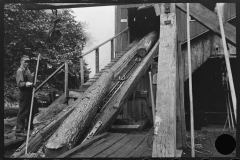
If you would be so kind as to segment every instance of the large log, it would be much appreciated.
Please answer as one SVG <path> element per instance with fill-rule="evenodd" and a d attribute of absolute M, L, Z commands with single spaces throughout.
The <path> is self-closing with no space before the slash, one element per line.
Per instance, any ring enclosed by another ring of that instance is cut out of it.
<path fill-rule="evenodd" d="M 103 133 L 103 132 L 108 130 L 122 109 L 122 107 L 131 95 L 132 93 L 136 88 L 140 79 L 145 73 L 149 67 L 153 60 L 153 56 L 157 54 L 158 48 L 158 41 L 154 46 L 150 52 L 142 61 L 137 68 L 132 74 L 126 81 L 121 88 L 109 101 L 109 102 L 105 108 L 105 109 L 100 112 L 99 115 L 94 122 L 93 127 L 98 121 L 102 121 L 102 125 L 100 126 L 96 132 L 96 134 L 98 134 Z M 91 128 L 90 132 L 91 132 L 93 128 Z"/>
<path fill-rule="evenodd" d="M 154 32 L 150 32 L 144 39 L 144 42 L 142 43 L 141 44 L 138 48 L 137 55 L 142 58 L 145 57 L 153 45 L 154 45 L 158 38 L 157 34 L 158 35 L 159 34 L 155 31 L 152 31 Z"/>
<path fill-rule="evenodd" d="M 56 157 L 67 151 L 75 146 L 77 141 L 91 122 L 94 117 L 103 98 L 106 94 L 110 87 L 111 83 L 113 79 L 113 72 L 110 70 L 105 70 L 103 74 L 101 76 L 96 83 L 89 87 L 81 99 L 76 105 L 75 109 L 74 110 L 67 118 L 58 129 L 50 138 L 44 147 L 44 152 L 47 157 Z"/>

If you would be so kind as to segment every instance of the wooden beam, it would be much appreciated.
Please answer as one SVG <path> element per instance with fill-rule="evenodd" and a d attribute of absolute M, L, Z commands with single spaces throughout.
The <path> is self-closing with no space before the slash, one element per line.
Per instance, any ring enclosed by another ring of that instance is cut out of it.
<path fill-rule="evenodd" d="M 65 61 L 65 82 L 64 89 L 66 99 L 68 96 L 69 98 L 68 84 L 68 63 L 69 62 Z"/>
<path fill-rule="evenodd" d="M 92 7 L 103 6 L 107 6 L 116 5 L 116 3 L 26 3 L 22 5 L 25 10 L 35 10 L 52 9 L 56 9 L 73 8 L 77 8 Z M 121 3 L 117 4 L 119 5 L 123 4 Z"/>
<path fill-rule="evenodd" d="M 158 50 L 158 42 L 157 42 L 152 49 L 148 54 L 142 61 L 136 69 L 132 74 L 126 81 L 122 86 L 120 90 L 113 96 L 108 104 L 104 110 L 100 112 L 100 114 L 99 118 L 97 118 L 96 122 L 101 121 L 102 123 L 101 127 L 100 127 L 96 133 L 97 134 L 102 133 L 110 128 L 111 124 L 113 123 L 117 116 L 120 112 L 124 103 L 126 102 L 136 88 L 140 79 L 145 73 L 152 62 L 152 57 L 157 54 Z M 90 132 L 92 130 L 91 128 Z M 94 123 L 93 126 L 95 125 Z"/>
<path fill-rule="evenodd" d="M 95 136 L 92 138 L 88 140 L 87 140 L 81 144 L 68 151 L 57 157 L 58 158 L 64 158 L 69 157 L 76 153 L 77 152 L 78 152 L 85 149 L 86 148 L 95 142 L 103 138 L 108 136 L 110 134 L 106 132 L 97 136 Z"/>
<path fill-rule="evenodd" d="M 152 157 L 176 157 L 176 84 L 177 76 L 176 78 L 177 65 L 176 61 L 177 55 L 177 35 L 176 20 L 176 16 L 175 12 L 167 14 L 160 14 L 160 36 L 159 45 L 158 68 L 158 75 L 156 108 L 154 134 Z M 170 24 L 165 24 L 165 22 L 169 22 L 170 20 Z M 170 6 L 174 8 L 174 3 Z"/>
<path fill-rule="evenodd" d="M 180 106 L 180 110 L 181 128 L 182 144 L 182 148 L 186 148 L 186 130 L 185 113 L 184 96 L 184 85 L 185 63 L 185 57 L 184 52 L 181 51 L 181 46 L 179 41 L 178 56 L 178 62 L 179 82 L 179 90 Z"/>
<path fill-rule="evenodd" d="M 221 33 L 218 19 L 217 15 L 199 3 L 191 3 L 189 4 L 190 10 L 190 15 L 194 17 L 198 22 L 202 24 L 206 27 L 213 31 L 218 35 L 221 37 Z M 227 41 L 233 45 L 236 46 L 236 28 L 229 23 L 227 22 L 225 23 L 224 24 L 224 28 Z M 176 3 L 177 8 L 178 7 L 185 12 L 187 11 L 186 3 Z"/>

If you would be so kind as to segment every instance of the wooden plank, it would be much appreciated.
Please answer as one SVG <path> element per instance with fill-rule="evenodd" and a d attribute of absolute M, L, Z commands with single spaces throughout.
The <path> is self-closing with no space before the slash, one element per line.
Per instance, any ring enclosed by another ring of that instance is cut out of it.
<path fill-rule="evenodd" d="M 85 149 L 77 153 L 70 158 L 77 158 L 83 154 L 84 154 L 90 150 L 95 149 L 93 148 L 100 147 L 98 146 L 103 144 L 103 143 L 108 141 L 118 136 L 119 135 L 121 134 L 119 133 L 110 133 L 109 136 L 105 137 L 107 138 L 101 139 L 101 140 L 94 143 Z"/>
<path fill-rule="evenodd" d="M 92 82 L 93 83 L 97 81 L 97 79 L 90 79 L 86 82 Z"/>
<path fill-rule="evenodd" d="M 140 126 L 142 125 L 112 125 L 109 131 L 112 132 L 127 133 L 131 131 L 140 131 Z"/>
<path fill-rule="evenodd" d="M 192 16 L 199 22 L 208 28 L 216 33 L 221 37 L 221 33 L 217 15 L 199 3 L 190 3 L 189 5 L 190 11 L 190 15 Z M 227 22 L 225 23 L 224 24 L 224 28 L 226 36 L 226 38 L 232 45 L 236 46 L 236 28 L 229 23 Z M 177 8 L 178 7 L 185 12 L 186 12 L 187 8 L 186 7 L 186 3 L 176 3 Z"/>
<path fill-rule="evenodd" d="M 128 157 L 141 157 L 142 154 L 147 150 L 149 146 L 148 145 L 149 137 L 150 136 L 146 135 L 142 143 L 127 156 Z"/>
<path fill-rule="evenodd" d="M 177 41 L 176 18 L 176 13 L 170 13 L 168 14 L 161 14 L 160 23 L 160 36 L 159 45 L 158 68 L 158 73 L 157 80 L 158 78 L 157 87 L 156 109 L 155 122 L 154 135 L 153 150 L 152 157 L 175 157 L 176 141 L 176 79 L 177 63 L 176 65 L 177 49 Z M 171 21 L 171 25 L 165 25 L 165 21 L 169 20 Z"/>
<path fill-rule="evenodd" d="M 96 75 L 90 78 L 93 79 L 97 79 L 95 80 L 100 79 L 98 78 L 102 75 L 100 74 L 101 75 Z"/>
<path fill-rule="evenodd" d="M 110 139 L 99 146 L 92 148 L 94 149 L 88 150 L 84 153 L 78 156 L 78 158 L 87 157 L 93 157 L 98 154 L 105 150 L 106 149 L 110 147 L 114 144 L 116 143 L 120 140 L 126 136 L 126 134 L 118 134 L 118 136 L 113 137 L 115 138 Z"/>
<path fill-rule="evenodd" d="M 68 63 L 69 62 L 65 61 L 65 78 L 64 89 L 66 99 L 68 96 L 69 98 L 68 84 Z"/>
<path fill-rule="evenodd" d="M 105 133 L 95 136 L 92 138 L 88 140 L 87 140 L 81 144 L 68 151 L 61 155 L 56 158 L 64 158 L 69 157 L 77 152 L 78 152 L 86 148 L 92 144 L 100 139 L 101 139 L 109 135 L 109 133 L 105 132 L 107 133 Z"/>
<path fill-rule="evenodd" d="M 124 138 L 120 140 L 116 143 L 110 147 L 99 154 L 96 155 L 95 158 L 100 158 L 107 157 L 115 152 L 120 149 L 120 148 L 125 146 L 125 144 L 129 142 L 134 136 L 133 134 L 128 134 L 128 135 L 124 137 Z"/>
<path fill-rule="evenodd" d="M 95 72 L 97 73 L 99 70 L 99 49 L 98 47 L 95 51 Z"/>
<path fill-rule="evenodd" d="M 12 137 L 8 139 L 4 139 L 4 147 L 7 147 L 11 145 L 25 141 L 27 139 L 24 137 L 20 137 L 16 138 L 15 136 L 13 137 Z"/>
<path fill-rule="evenodd" d="M 135 135 L 133 139 L 132 139 L 121 148 L 114 153 L 109 156 L 110 157 L 127 157 L 127 155 L 131 153 L 131 151 L 138 147 L 139 144 L 144 140 L 145 136 L 146 135 Z"/>
<path fill-rule="evenodd" d="M 151 157 L 152 159 L 152 148 L 147 148 L 147 150 L 145 150 L 143 154 L 142 153 L 141 157 Z"/>
<path fill-rule="evenodd" d="M 77 98 L 83 94 L 83 92 L 81 93 L 82 92 L 69 91 L 69 96 L 67 97 Z"/>
<path fill-rule="evenodd" d="M 23 5 L 23 8 L 27 10 L 40 10 L 45 9 L 43 10 L 48 9 L 63 9 L 74 8 L 91 7 L 104 6 L 108 6 L 115 5 L 115 3 L 27 3 Z M 119 5 L 123 4 L 125 3 L 119 3 Z"/>
<path fill-rule="evenodd" d="M 105 142 L 106 142 L 106 139 L 102 139 L 94 143 L 93 144 L 82 151 L 81 151 L 78 153 L 77 153 L 70 157 L 71 158 L 78 158 L 84 153 L 88 150 L 92 150 L 91 149 L 96 147 L 100 145 Z"/>
<path fill-rule="evenodd" d="M 178 149 L 182 148 L 182 128 L 181 123 L 182 125 L 181 120 L 182 120 L 181 117 L 181 105 L 180 101 L 181 102 L 180 85 L 180 74 L 179 72 L 181 68 L 180 63 L 181 54 L 179 47 L 180 49 L 180 44 L 178 40 L 177 46 L 178 44 L 177 55 L 177 70 L 176 74 L 177 78 L 176 91 L 177 96 L 176 111 L 176 120 L 177 118 L 176 125 L 176 148 Z"/>
<path fill-rule="evenodd" d="M 181 125 L 182 147 L 184 148 L 188 147 L 186 145 L 186 130 L 185 113 L 184 96 L 184 81 L 185 75 L 184 77 L 185 71 L 185 57 L 184 53 L 181 48 L 180 41 L 178 47 L 178 62 L 179 82 L 179 87 L 180 109 L 180 113 Z"/>

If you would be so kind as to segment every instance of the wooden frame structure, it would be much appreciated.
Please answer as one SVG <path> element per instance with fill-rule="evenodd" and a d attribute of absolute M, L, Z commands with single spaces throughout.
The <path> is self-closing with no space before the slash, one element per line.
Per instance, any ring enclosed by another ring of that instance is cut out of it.
<path fill-rule="evenodd" d="M 164 3 L 153 5 L 157 15 L 160 15 L 160 39 L 159 37 L 158 73 L 156 111 L 154 121 L 154 136 L 152 157 L 176 157 L 178 150 L 186 147 L 186 136 L 185 138 L 186 131 L 184 111 L 184 86 L 185 58 L 187 55 L 182 54 L 180 44 L 182 42 L 177 35 L 177 22 L 176 7 L 177 7 L 186 13 L 187 9 L 186 4 L 180 3 L 172 3 L 170 4 Z M 236 28 L 226 21 L 223 26 L 219 25 L 217 15 L 202 5 L 195 3 L 190 3 L 190 15 L 203 25 L 220 37 L 224 38 L 225 37 L 220 35 L 225 35 L 228 43 L 229 43 L 236 47 Z M 80 58 L 81 67 L 82 85 L 84 82 L 83 57 L 93 51 L 96 51 L 96 72 L 99 72 L 99 47 L 108 42 L 111 41 L 111 59 L 114 58 L 113 40 L 127 30 L 129 35 L 129 28 L 127 28 L 112 38 L 97 46 L 88 52 L 82 54 Z M 92 6 L 93 4 L 75 4 L 62 6 L 52 5 L 40 6 L 37 5 L 33 6 L 26 6 L 26 9 L 36 9 L 63 8 L 67 7 L 68 8 L 88 6 Z M 224 26 L 225 34 L 221 33 Z M 224 48 L 226 51 L 226 41 L 224 44 Z M 67 90 L 67 84 L 64 89 Z M 63 69 L 63 65 L 59 67 Z M 67 65 L 65 65 L 65 69 L 67 69 Z M 98 4 L 94 4 L 94 5 L 98 6 Z M 143 70 L 147 72 L 147 69 Z M 56 73 L 60 70 L 59 68 Z"/>

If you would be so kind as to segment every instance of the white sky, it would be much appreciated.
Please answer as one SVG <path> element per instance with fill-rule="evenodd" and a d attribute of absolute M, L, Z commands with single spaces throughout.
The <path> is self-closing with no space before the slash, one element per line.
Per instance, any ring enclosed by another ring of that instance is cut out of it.
<path fill-rule="evenodd" d="M 92 46 L 88 46 L 83 50 L 83 54 L 84 53 L 103 42 L 110 38 L 114 36 L 115 32 L 115 6 L 106 6 L 102 7 L 94 7 L 78 8 L 74 8 L 72 9 L 77 17 L 76 18 L 77 21 L 85 22 L 88 24 L 88 28 L 85 32 L 90 32 L 93 37 L 95 37 L 94 45 Z M 99 62 L 100 64 L 99 69 L 103 68 L 106 65 L 110 62 L 110 42 L 100 47 L 99 52 L 99 56 L 100 58 Z M 88 68 L 91 68 L 90 78 L 91 77 L 95 74 L 95 51 L 84 57 L 85 60 L 88 64 Z"/>

